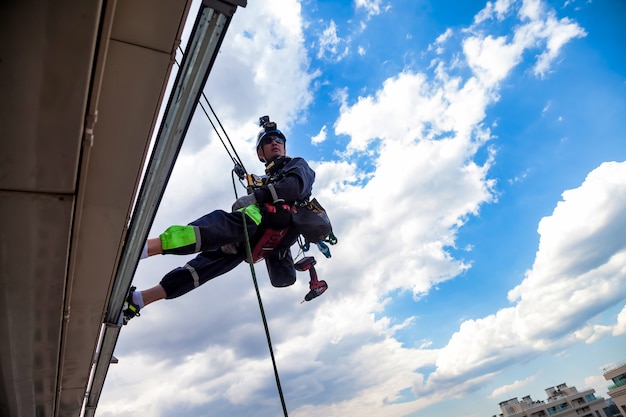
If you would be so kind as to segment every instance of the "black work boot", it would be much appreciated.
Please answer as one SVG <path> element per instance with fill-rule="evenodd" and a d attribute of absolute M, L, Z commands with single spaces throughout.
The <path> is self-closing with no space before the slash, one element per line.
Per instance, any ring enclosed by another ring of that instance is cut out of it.
<path fill-rule="evenodd" d="M 133 285 L 130 289 L 129 293 L 123 307 L 123 325 L 126 325 L 132 318 L 136 316 L 140 316 L 140 308 L 133 301 L 133 293 L 137 288 Z"/>

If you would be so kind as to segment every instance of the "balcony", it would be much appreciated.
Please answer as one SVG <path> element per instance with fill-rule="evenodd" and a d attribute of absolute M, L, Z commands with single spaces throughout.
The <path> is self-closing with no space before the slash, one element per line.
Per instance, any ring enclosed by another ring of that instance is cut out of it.
<path fill-rule="evenodd" d="M 626 380 L 622 380 L 609 386 L 607 389 L 609 391 L 617 390 L 618 388 L 625 387 L 626 385 Z"/>

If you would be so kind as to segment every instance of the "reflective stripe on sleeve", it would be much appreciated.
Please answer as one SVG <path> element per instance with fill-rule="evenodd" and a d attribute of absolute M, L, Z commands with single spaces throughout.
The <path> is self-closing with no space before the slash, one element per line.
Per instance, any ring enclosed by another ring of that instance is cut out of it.
<path fill-rule="evenodd" d="M 189 271 L 191 275 L 193 280 L 194 288 L 197 288 L 200 284 L 199 280 L 199 276 L 197 272 L 191 265 L 187 264 L 186 263 L 184 267 Z"/>
<path fill-rule="evenodd" d="M 196 245 L 195 248 L 195 252 L 201 252 L 201 245 L 202 241 L 201 237 L 200 228 L 197 226 L 193 226 L 195 234 Z"/>

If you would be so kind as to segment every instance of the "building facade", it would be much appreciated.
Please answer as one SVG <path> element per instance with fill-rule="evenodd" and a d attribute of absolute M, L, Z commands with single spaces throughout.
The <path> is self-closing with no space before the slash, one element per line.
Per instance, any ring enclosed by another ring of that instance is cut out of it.
<path fill-rule="evenodd" d="M 506 401 L 501 402 L 499 405 L 502 412 L 501 417 L 547 417 L 551 416 L 560 417 L 607 417 L 603 410 L 606 406 L 605 401 L 603 397 L 596 397 L 594 389 L 590 389 L 579 392 L 574 386 L 569 387 L 564 383 L 557 386 L 545 389 L 547 396 L 547 400 L 533 401 L 530 396 L 523 397 L 521 401 L 516 397 Z"/>
<path fill-rule="evenodd" d="M 604 377 L 607 381 L 610 380 L 614 383 L 608 387 L 608 393 L 615 403 L 622 415 L 626 416 L 626 362 L 620 364 L 604 370 Z"/>

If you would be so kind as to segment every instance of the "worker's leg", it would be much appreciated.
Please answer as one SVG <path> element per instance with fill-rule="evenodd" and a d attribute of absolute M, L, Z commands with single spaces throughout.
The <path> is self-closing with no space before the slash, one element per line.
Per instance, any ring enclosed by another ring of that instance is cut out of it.
<path fill-rule="evenodd" d="M 159 300 L 176 298 L 194 289 L 210 280 L 231 270 L 244 260 L 245 256 L 242 252 L 227 255 L 218 249 L 203 252 L 183 266 L 175 269 L 166 274 L 158 285 L 143 291 L 132 291 L 128 296 L 123 308 L 124 324 L 134 317 L 139 315 L 140 310 L 149 304 Z"/>
<path fill-rule="evenodd" d="M 295 230 L 290 229 L 285 236 L 279 247 L 266 256 L 265 261 L 271 283 L 275 287 L 285 287 L 294 284 L 296 280 L 296 272 L 290 248 L 297 240 L 298 234 Z"/>
<path fill-rule="evenodd" d="M 291 249 L 287 248 L 286 249 L 274 250 L 270 255 L 265 258 L 265 261 L 271 283 L 275 287 L 285 287 L 294 284 L 296 280 L 296 272 L 290 250 Z"/>
<path fill-rule="evenodd" d="M 147 240 L 147 256 L 151 256 L 159 254 L 163 254 L 162 246 L 160 238 L 152 238 Z"/>
<path fill-rule="evenodd" d="M 160 242 L 152 239 L 148 240 L 148 255 L 161 253 L 166 254 L 188 254 L 217 249 L 224 245 L 244 242 L 244 220 L 241 212 L 228 213 L 221 210 L 216 210 L 192 222 L 186 226 L 170 226 L 159 238 Z M 246 216 L 245 224 L 250 237 L 256 233 L 260 219 Z"/>
<path fill-rule="evenodd" d="M 160 287 L 162 287 L 164 294 L 156 290 L 152 293 L 147 295 L 152 295 L 163 298 L 170 299 L 178 297 L 194 289 L 210 280 L 231 270 L 243 261 L 245 257 L 244 253 L 226 254 L 219 249 L 200 253 L 197 257 L 191 260 L 185 266 L 174 269 L 164 276 L 160 283 Z"/>
<path fill-rule="evenodd" d="M 161 284 L 157 284 L 156 286 L 140 292 L 143 303 L 143 306 L 147 305 L 153 302 L 158 301 L 165 298 L 167 294 Z"/>

